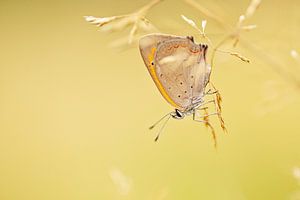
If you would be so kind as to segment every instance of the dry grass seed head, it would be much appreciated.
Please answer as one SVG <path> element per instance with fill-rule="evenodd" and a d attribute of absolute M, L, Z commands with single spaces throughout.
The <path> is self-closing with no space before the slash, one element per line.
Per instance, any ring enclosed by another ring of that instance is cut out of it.
<path fill-rule="evenodd" d="M 213 46 L 211 40 L 207 37 L 205 33 L 205 29 L 207 24 L 207 21 L 206 20 L 202 20 L 201 23 L 201 29 L 198 27 L 194 21 L 190 19 L 183 15 L 181 15 L 182 19 L 191 26 L 195 29 L 200 33 L 201 37 L 207 40 L 209 44 Z"/>
<path fill-rule="evenodd" d="M 206 108 L 202 109 L 204 110 L 204 115 L 203 119 L 205 127 L 209 128 L 211 131 L 211 132 L 214 142 L 215 149 L 217 147 L 217 143 L 216 134 L 215 130 L 211 124 L 210 125 L 209 118 L 208 109 Z"/>
<path fill-rule="evenodd" d="M 125 15 L 114 16 L 108 17 L 102 17 L 86 16 L 84 17 L 86 21 L 90 23 L 99 27 L 101 31 L 118 31 L 123 29 L 127 27 L 128 26 L 132 26 L 132 27 L 129 33 L 128 40 L 128 44 L 131 44 L 133 42 L 134 38 L 139 30 L 146 32 L 154 31 L 157 30 L 154 26 L 154 25 L 149 22 L 150 21 L 145 18 L 145 16 L 150 8 L 162 1 L 163 0 L 153 0 L 143 7 L 139 9 L 135 12 Z"/>

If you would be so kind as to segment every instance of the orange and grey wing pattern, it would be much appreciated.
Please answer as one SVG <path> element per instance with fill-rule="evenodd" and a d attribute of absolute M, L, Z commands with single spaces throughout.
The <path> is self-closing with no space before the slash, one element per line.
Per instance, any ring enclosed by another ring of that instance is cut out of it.
<path fill-rule="evenodd" d="M 159 79 L 167 93 L 170 97 L 178 106 L 180 110 L 185 110 L 191 103 L 190 96 L 193 89 L 192 87 L 191 89 L 192 81 L 189 77 L 190 72 L 188 71 L 192 70 L 192 66 L 196 63 L 199 55 L 190 51 L 190 47 L 192 44 L 192 42 L 184 37 L 183 39 L 173 39 L 166 41 L 158 46 L 158 50 L 155 56 L 156 72 Z"/>
<path fill-rule="evenodd" d="M 145 36 L 144 36 L 140 39 L 139 44 L 139 48 L 143 59 L 146 66 L 148 67 L 153 59 L 148 59 L 154 57 L 154 55 L 156 52 L 158 44 L 163 43 L 161 42 L 167 41 L 171 39 L 180 38 L 184 38 L 182 37 L 175 36 L 163 34 L 150 34 Z"/>
<path fill-rule="evenodd" d="M 157 52 L 158 45 L 165 41 L 176 38 L 181 38 L 181 37 L 159 34 L 150 34 L 152 35 L 147 35 L 141 38 L 139 42 L 139 46 L 142 57 L 145 64 L 152 78 L 163 97 L 174 107 L 176 108 L 180 108 L 180 106 L 176 104 L 166 91 L 163 85 L 157 76 L 156 65 L 154 62 L 155 56 Z"/>
<path fill-rule="evenodd" d="M 207 69 L 205 61 L 205 52 L 206 48 L 203 46 L 195 44 L 191 38 L 165 35 L 149 35 L 142 38 L 140 42 L 140 48 L 142 56 L 151 76 L 164 98 L 173 106 L 181 110 L 184 110 L 193 104 L 193 99 L 201 98 L 204 90 L 207 74 Z"/>
<path fill-rule="evenodd" d="M 193 90 L 191 96 L 193 102 L 196 102 L 204 96 L 205 88 L 209 81 L 211 70 L 211 69 L 210 65 L 206 63 L 206 56 L 207 46 L 205 45 L 201 45 L 201 51 L 199 59 L 192 67 L 192 68 L 190 71 L 190 77 L 194 77 L 193 80 L 192 87 L 193 85 Z"/>

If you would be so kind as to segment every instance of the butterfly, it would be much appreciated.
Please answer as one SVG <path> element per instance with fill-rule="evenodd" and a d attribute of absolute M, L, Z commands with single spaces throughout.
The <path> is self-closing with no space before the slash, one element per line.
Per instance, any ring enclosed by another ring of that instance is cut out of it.
<path fill-rule="evenodd" d="M 192 115 L 195 121 L 203 122 L 213 130 L 213 128 L 208 121 L 208 116 L 213 115 L 218 115 L 224 126 L 224 122 L 220 114 L 221 109 L 220 104 L 221 99 L 217 90 L 213 91 L 209 90 L 207 93 L 205 90 L 210 80 L 211 69 L 210 65 L 206 63 L 206 54 L 209 46 L 205 44 L 196 44 L 192 36 L 177 36 L 161 34 L 151 34 L 142 37 L 139 42 L 139 49 L 144 62 L 153 80 L 161 94 L 169 104 L 173 106 L 176 110 L 167 114 L 152 126 L 149 128 L 152 129 L 165 118 L 167 119 L 154 140 L 157 141 L 162 130 L 170 118 L 178 119 L 182 119 L 186 116 Z M 207 114 L 207 107 L 204 106 L 210 103 L 214 103 L 216 107 L 216 112 L 211 114 Z M 213 94 L 217 94 L 217 98 L 213 100 L 205 102 L 204 97 Z M 205 115 L 199 117 L 204 120 L 200 120 L 196 115 L 199 110 L 205 110 Z M 212 131 L 214 138 L 215 139 L 214 131 Z"/>

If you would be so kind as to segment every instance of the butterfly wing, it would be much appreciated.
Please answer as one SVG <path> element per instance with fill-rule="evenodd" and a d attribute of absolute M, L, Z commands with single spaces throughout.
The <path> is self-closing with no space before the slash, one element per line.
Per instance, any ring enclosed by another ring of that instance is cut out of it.
<path fill-rule="evenodd" d="M 140 41 L 140 50 L 144 61 L 156 85 L 164 98 L 173 106 L 181 110 L 185 110 L 202 97 L 204 90 L 209 78 L 210 71 L 205 62 L 205 50 L 204 46 L 198 45 L 193 42 L 191 38 L 166 35 L 159 35 L 153 34 L 143 37 Z"/>

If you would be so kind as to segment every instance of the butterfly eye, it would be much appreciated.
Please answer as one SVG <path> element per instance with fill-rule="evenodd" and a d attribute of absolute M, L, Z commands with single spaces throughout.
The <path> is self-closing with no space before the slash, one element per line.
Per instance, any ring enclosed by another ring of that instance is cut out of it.
<path fill-rule="evenodd" d="M 182 118 L 183 116 L 183 114 L 177 109 L 175 109 L 176 117 L 178 118 Z"/>
<path fill-rule="evenodd" d="M 151 65 L 154 66 L 154 62 L 152 60 Z"/>

